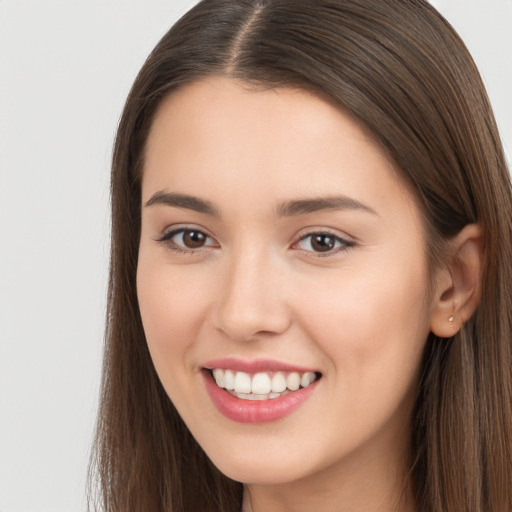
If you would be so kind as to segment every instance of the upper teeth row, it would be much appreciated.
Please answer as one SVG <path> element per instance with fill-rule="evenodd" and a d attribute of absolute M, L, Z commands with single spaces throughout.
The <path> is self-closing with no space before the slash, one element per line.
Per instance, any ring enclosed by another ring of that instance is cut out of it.
<path fill-rule="evenodd" d="M 295 391 L 302 387 L 306 387 L 316 380 L 316 376 L 314 372 L 307 372 L 303 373 L 293 372 L 276 372 L 271 375 L 267 373 L 257 373 L 253 375 L 243 372 L 226 369 L 213 369 L 213 376 L 218 386 L 228 390 L 232 390 L 238 393 L 250 394 L 249 393 L 265 395 L 271 393 L 282 393 L 287 389 L 291 391 Z"/>

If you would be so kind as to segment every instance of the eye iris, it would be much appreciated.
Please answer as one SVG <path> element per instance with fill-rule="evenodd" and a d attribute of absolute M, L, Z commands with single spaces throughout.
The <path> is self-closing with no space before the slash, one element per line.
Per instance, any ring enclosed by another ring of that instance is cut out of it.
<path fill-rule="evenodd" d="M 206 234 L 196 231 L 187 231 L 183 233 L 183 242 L 186 247 L 191 248 L 199 248 L 205 245 L 206 239 Z"/>
<path fill-rule="evenodd" d="M 318 234 L 313 236 L 312 235 L 311 245 L 314 250 L 318 252 L 327 252 L 331 250 L 335 247 L 335 238 L 332 236 L 324 234 Z"/>

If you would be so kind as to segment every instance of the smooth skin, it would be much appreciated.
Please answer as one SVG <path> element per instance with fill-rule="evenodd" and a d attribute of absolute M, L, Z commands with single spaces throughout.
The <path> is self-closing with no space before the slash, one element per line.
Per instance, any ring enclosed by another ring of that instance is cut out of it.
<path fill-rule="evenodd" d="M 310 93 L 293 89 L 258 90 L 226 78 L 210 78 L 177 90 L 161 104 L 147 140 L 142 187 L 142 225 L 137 280 L 140 309 L 149 349 L 161 382 L 188 427 L 215 465 L 229 477 L 245 483 L 244 511 L 343 512 L 412 511 L 409 486 L 404 485 L 411 418 L 422 352 L 430 330 L 449 338 L 473 312 L 478 302 L 482 236 L 477 226 L 468 226 L 449 244 L 449 261 L 432 276 L 428 275 L 421 213 L 413 196 L 380 146 L 346 113 Z M 207 361 L 229 357 L 245 360 L 270 359 L 317 370 L 322 376 L 310 398 L 289 416 L 264 424 L 239 423 L 222 416 L 207 394 L 201 370 Z M 432 294 L 427 293 L 430 280 L 434 283 Z"/>

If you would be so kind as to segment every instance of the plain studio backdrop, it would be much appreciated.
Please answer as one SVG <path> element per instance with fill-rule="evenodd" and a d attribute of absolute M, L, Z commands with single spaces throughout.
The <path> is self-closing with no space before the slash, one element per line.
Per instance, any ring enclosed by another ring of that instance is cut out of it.
<path fill-rule="evenodd" d="M 196 2 L 192 0 L 0 0 L 0 443 L 0 512 L 85 512 L 85 480 L 96 411 L 99 385 L 109 246 L 109 165 L 114 134 L 126 95 L 147 54 L 176 19 Z M 509 158 L 512 154 L 512 31 L 512 0 L 438 0 L 433 2 L 462 35 L 480 68 L 491 98 Z"/>

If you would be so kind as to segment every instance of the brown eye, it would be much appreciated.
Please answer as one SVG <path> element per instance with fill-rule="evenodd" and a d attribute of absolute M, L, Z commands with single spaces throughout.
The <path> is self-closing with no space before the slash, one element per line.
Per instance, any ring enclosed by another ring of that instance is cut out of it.
<path fill-rule="evenodd" d="M 167 233 L 162 237 L 156 240 L 157 241 L 166 245 L 170 249 L 177 252 L 187 252 L 192 253 L 200 250 L 204 248 L 214 248 L 219 246 L 212 238 L 202 231 L 194 229 L 180 228 Z"/>
<path fill-rule="evenodd" d="M 201 248 L 205 245 L 207 238 L 205 234 L 199 231 L 187 230 L 183 231 L 182 238 L 183 245 L 188 248 L 193 249 Z"/>
<path fill-rule="evenodd" d="M 302 237 L 296 245 L 297 248 L 314 254 L 325 255 L 335 254 L 341 251 L 346 250 L 354 246 L 354 242 L 346 240 L 331 233 L 325 232 L 318 232 L 316 233 L 311 233 Z"/>
<path fill-rule="evenodd" d="M 334 248 L 336 244 L 336 240 L 333 236 L 325 234 L 318 234 L 311 237 L 311 246 L 314 251 L 319 252 L 326 252 L 330 251 Z"/>

